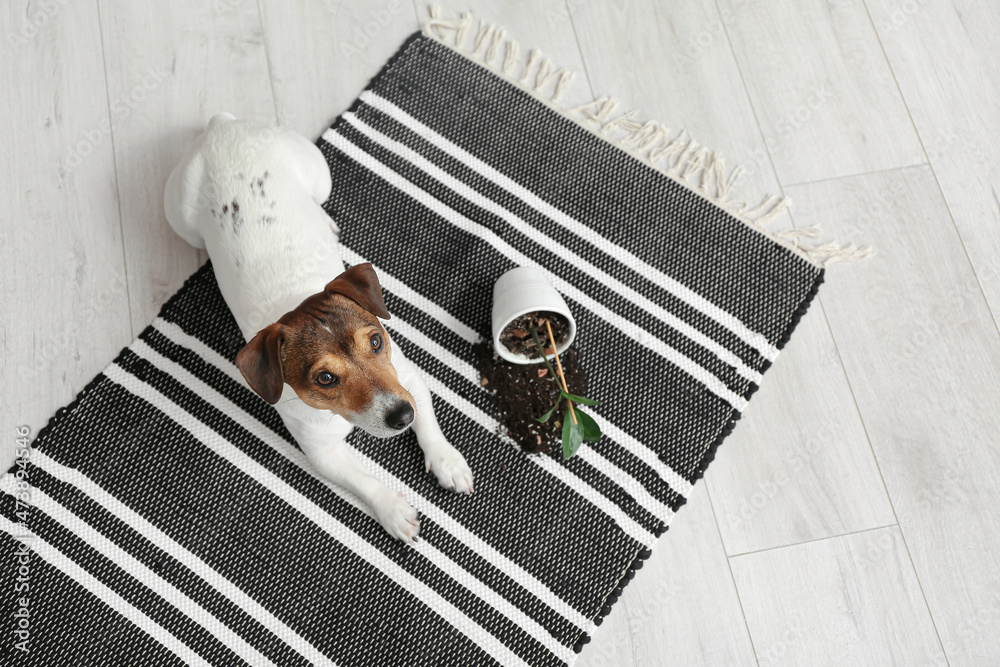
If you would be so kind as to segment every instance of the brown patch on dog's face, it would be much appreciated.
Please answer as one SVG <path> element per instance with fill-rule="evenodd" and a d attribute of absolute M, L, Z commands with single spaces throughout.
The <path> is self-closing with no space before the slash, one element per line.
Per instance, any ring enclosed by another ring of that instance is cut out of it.
<path fill-rule="evenodd" d="M 406 428 L 412 420 L 415 410 L 414 399 L 401 385 L 391 361 L 392 353 L 390 341 L 377 317 L 367 307 L 388 318 L 374 272 L 368 264 L 352 268 L 330 283 L 324 292 L 314 295 L 255 336 L 239 353 L 235 362 L 252 388 L 272 405 L 279 400 L 284 383 L 290 385 L 302 401 L 313 408 L 332 411 L 379 438 L 391 436 Z"/>
<path fill-rule="evenodd" d="M 408 402 L 414 408 L 412 396 L 401 386 L 391 361 L 392 351 L 390 342 L 382 326 L 376 317 L 342 295 L 323 296 L 326 303 L 322 313 L 309 312 L 308 301 L 282 319 L 285 334 L 281 352 L 281 362 L 284 379 L 304 402 L 314 408 L 332 411 L 355 423 L 382 396 Z"/>

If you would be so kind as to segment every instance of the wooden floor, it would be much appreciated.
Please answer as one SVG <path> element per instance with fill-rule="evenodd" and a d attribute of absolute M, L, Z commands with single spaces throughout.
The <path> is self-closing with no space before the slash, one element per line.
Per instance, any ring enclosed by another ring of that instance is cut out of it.
<path fill-rule="evenodd" d="M 989 0 L 536 0 L 482 2 L 447 0 L 445 16 L 469 9 L 578 74 L 566 104 L 610 93 L 648 117 L 681 127 L 747 170 L 740 189 L 751 196 L 780 191 L 796 200 L 785 226 L 821 224 L 830 237 L 874 246 L 879 254 L 869 262 L 831 266 L 819 297 L 687 505 L 580 659 L 579 665 L 1000 665 L 1000 341 L 996 320 L 1000 305 L 1000 3 Z M 0 119 L 0 259 L 4 468 L 12 461 L 16 424 L 36 430 L 127 345 L 204 258 L 174 235 L 164 220 L 160 197 L 169 171 L 213 112 L 283 122 L 314 138 L 351 102 L 427 11 L 407 0 L 230 0 L 163 2 L 9 0 L 0 7 Z"/>

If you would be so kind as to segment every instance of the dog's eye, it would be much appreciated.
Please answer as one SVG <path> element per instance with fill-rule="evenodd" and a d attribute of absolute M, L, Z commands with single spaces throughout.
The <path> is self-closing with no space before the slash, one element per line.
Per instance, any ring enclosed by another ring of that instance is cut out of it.
<path fill-rule="evenodd" d="M 339 384 L 339 378 L 336 376 L 326 371 L 322 371 L 318 375 L 316 379 L 317 384 L 328 387 Z"/>
<path fill-rule="evenodd" d="M 370 340 L 370 344 L 373 351 L 377 353 L 382 349 L 383 345 L 383 339 L 381 334 L 377 333 L 371 336 Z"/>

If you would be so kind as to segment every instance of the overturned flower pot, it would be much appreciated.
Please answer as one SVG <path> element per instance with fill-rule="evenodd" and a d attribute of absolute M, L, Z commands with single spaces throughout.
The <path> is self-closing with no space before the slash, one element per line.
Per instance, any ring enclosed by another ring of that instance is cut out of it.
<path fill-rule="evenodd" d="M 552 359 L 556 352 L 563 353 L 571 346 L 576 336 L 576 322 L 564 299 L 548 281 L 542 271 L 535 267 L 518 267 L 505 272 L 495 283 L 492 316 L 493 349 L 501 358 L 515 364 L 535 364 L 543 361 L 530 335 L 529 323 L 540 318 L 546 319 L 551 323 L 556 344 L 555 349 L 545 348 L 547 359 Z"/>
<path fill-rule="evenodd" d="M 595 406 L 597 402 L 569 391 L 583 392 L 586 387 L 586 377 L 579 368 L 577 352 L 570 348 L 576 336 L 575 320 L 561 295 L 550 285 L 542 271 L 532 267 L 519 267 L 502 275 L 495 285 L 492 324 L 492 349 L 484 343 L 477 346 L 477 356 L 483 384 L 492 394 L 505 431 L 527 452 L 546 452 L 560 441 L 564 459 L 572 457 L 584 441 L 598 441 L 602 435 L 594 419 L 573 406 L 575 402 Z"/>

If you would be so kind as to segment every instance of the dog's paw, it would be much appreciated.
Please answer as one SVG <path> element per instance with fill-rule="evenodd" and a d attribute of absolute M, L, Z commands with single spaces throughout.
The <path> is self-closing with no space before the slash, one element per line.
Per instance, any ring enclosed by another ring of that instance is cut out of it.
<path fill-rule="evenodd" d="M 405 500 L 402 494 L 386 489 L 382 495 L 372 506 L 379 522 L 391 536 L 400 540 L 412 544 L 418 532 L 420 527 L 416 512 Z"/>
<path fill-rule="evenodd" d="M 473 474 L 463 455 L 450 444 L 445 443 L 435 447 L 428 448 L 425 454 L 425 465 L 427 470 L 434 473 L 441 486 L 459 493 L 473 493 Z"/>

